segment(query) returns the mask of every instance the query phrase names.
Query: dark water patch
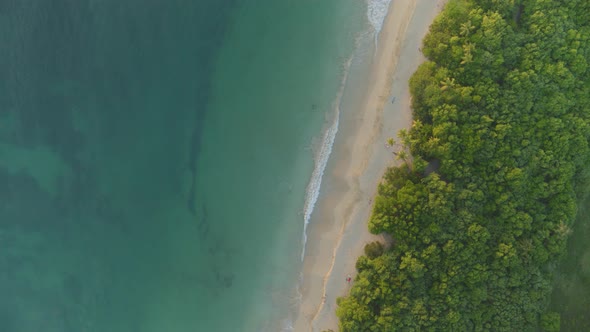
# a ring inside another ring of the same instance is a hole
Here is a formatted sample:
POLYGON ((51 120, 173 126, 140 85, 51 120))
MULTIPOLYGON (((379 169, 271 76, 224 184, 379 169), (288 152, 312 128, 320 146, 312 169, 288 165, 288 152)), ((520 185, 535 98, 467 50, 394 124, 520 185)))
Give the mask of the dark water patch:
MULTIPOLYGON (((79 156, 81 149, 93 150, 83 145, 92 137, 74 127, 73 108, 76 116, 97 122, 104 140, 124 141, 134 133, 134 121, 145 114, 150 101, 145 99, 159 94, 162 104, 177 105, 165 111, 170 124, 187 122, 194 123, 192 134, 178 144, 187 145, 189 170, 193 175, 196 171, 201 132, 207 105, 209 78, 216 49, 221 45, 227 20, 226 16, 233 6, 233 1, 188 2, 184 1, 101 1, 64 1, 46 2, 3 2, 3 8, 9 15, 0 19, 6 28, 0 30, 0 37, 6 46, 0 55, 0 72, 6 77, 2 109, 11 110, 21 127, 16 135, 23 146, 50 145, 75 169, 80 169, 79 164, 86 164, 87 169, 92 163, 79 156), (88 102, 96 103, 89 108, 88 102)), ((194 189, 191 189, 190 202, 195 200, 194 189)))
POLYGON ((0 330, 3 331, 10 332, 17 331, 17 323, 16 308, 12 305, 6 302, 0 304, 0 330))
POLYGON ((201 217, 198 222, 198 228, 199 236, 204 239, 208 236, 209 232, 210 225, 209 222, 209 216, 206 204, 204 202, 202 205, 202 213, 201 217))
POLYGON ((67 297, 72 300, 75 304, 79 305, 82 304, 84 289, 84 285, 78 275, 70 274, 63 279, 63 288, 67 297))
POLYGON ((41 189, 36 179, 23 171, 13 174, 0 167, 0 180, 2 184, 0 191, 0 207, 0 231, 3 227, 12 228, 17 227, 31 230, 42 231, 49 231, 54 228, 62 226, 57 217, 59 214, 52 202, 51 196, 41 189))
POLYGON ((219 271, 215 271, 215 278, 218 284, 222 286, 222 287, 229 288, 232 286, 234 277, 233 273, 229 272, 230 273, 223 274, 219 271))
MULTIPOLYGON (((194 241, 214 241, 205 205, 198 201, 195 185, 211 83, 216 54, 223 41, 226 25, 235 1, 213 1, 59 0, 55 1, 1 1, 0 9, 0 117, 11 121, 9 127, 0 126, 0 143, 7 144, 24 153, 44 149, 65 165, 61 175, 48 174, 57 182, 55 193, 49 193, 38 181, 44 174, 31 174, 26 170, 14 173, 0 167, 0 239, 11 249, 0 254, 0 289, 9 288, 14 291, 0 299, 0 331, 143 331, 144 308, 160 285, 166 283, 169 272, 165 269, 170 239, 166 237, 176 220, 166 218, 165 205, 187 206, 194 216, 202 214, 194 241), (4 312, 10 302, 42 313, 32 317, 4 312), (189 194, 182 190, 183 173, 189 170, 192 180, 189 194), (3 232, 16 230, 18 236, 3 237, 3 232), (31 285, 46 285, 33 290, 31 285)), ((234 275, 217 265, 212 269, 206 266, 197 267, 196 275, 204 276, 209 286, 232 287, 234 275)), ((216 257, 225 262, 224 248, 216 247, 216 257)), ((208 254, 208 243, 203 243, 196 247, 208 254)))
POLYGON ((196 185, 197 167, 198 157, 201 146, 201 138, 203 130, 202 129, 204 118, 205 111, 196 111, 196 122, 192 131, 191 138, 188 144, 189 148, 188 159, 188 169, 190 173, 190 187, 188 196, 187 207, 190 212, 193 216, 197 216, 196 205, 196 185))

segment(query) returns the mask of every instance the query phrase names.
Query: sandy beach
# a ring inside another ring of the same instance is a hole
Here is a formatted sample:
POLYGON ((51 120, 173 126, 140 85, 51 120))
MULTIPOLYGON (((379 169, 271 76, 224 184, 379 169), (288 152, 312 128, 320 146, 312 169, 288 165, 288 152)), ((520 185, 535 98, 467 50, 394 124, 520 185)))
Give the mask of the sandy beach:
POLYGON ((342 116, 342 125, 335 142, 333 153, 325 175, 322 191, 308 230, 308 240, 303 267, 300 310, 294 325, 295 331, 309 331, 338 330, 337 318, 335 314, 337 297, 346 295, 351 285, 345 279, 350 275, 354 281, 356 258, 361 255, 365 244, 383 238, 369 234, 367 224, 377 186, 385 169, 394 163, 393 149, 386 146, 387 139, 391 137, 397 138, 397 133, 400 129, 409 127, 411 123, 410 97, 408 83, 410 76, 424 59, 420 51, 421 41, 433 19, 443 6, 445 0, 408 0, 392 2, 379 37, 377 52, 367 67, 369 72, 365 83, 357 94, 354 111, 342 116))

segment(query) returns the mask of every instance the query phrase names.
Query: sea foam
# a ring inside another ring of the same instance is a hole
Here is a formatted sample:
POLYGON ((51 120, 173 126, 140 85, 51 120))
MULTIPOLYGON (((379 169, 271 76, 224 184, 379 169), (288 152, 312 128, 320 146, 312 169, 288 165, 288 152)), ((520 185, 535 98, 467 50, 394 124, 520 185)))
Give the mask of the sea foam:
POLYGON ((301 257, 302 262, 305 254, 305 248, 307 240, 307 235, 306 231, 309 223, 316 203, 319 196, 323 175, 328 162, 339 126, 340 110, 340 105, 352 59, 352 56, 344 65, 344 71, 340 87, 336 98, 333 104, 334 106, 333 118, 332 122, 325 131, 319 150, 315 156, 314 167, 309 183, 307 187, 303 212, 304 218, 303 241, 303 247, 301 257))
POLYGON ((379 34, 381 30, 391 2, 393 0, 367 0, 367 17, 370 24, 374 30, 375 46, 377 46, 377 42, 379 34))
MULTIPOLYGON (((337 132, 338 132, 340 112, 340 105, 352 59, 352 56, 345 64, 344 72, 338 94, 334 103, 334 109, 333 120, 329 127, 325 130, 319 151, 316 155, 314 166, 310 181, 307 187, 303 212, 304 217, 303 244, 301 259, 303 262, 307 238, 307 227, 309 223, 316 203, 319 196, 323 175, 329 159, 337 132)), ((392 0, 367 0, 367 14, 368 20, 374 30, 375 42, 376 47, 379 33, 382 29, 383 23, 388 12, 389 6, 392 0)))

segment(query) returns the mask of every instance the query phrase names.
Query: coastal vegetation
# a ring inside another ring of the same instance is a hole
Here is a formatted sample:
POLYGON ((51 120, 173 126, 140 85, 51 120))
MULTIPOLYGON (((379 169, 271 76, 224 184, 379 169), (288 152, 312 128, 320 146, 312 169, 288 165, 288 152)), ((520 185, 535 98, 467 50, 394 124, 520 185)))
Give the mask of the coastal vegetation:
POLYGON ((561 331, 590 331, 590 317, 588 314, 588 308, 590 308, 590 240, 590 197, 587 196, 579 205, 577 220, 573 226, 573 231, 571 236, 568 240, 566 256, 559 266, 556 272, 551 299, 550 308, 561 315, 561 331))
POLYGON ((422 49, 428 60, 420 66, 410 81, 414 122, 409 130, 399 133, 403 149, 401 166, 388 169, 379 188, 369 226, 371 233, 389 233, 394 241, 388 249, 372 243, 356 263, 358 274, 348 297, 339 298, 337 311, 341 331, 559 331, 562 317, 549 303, 556 269, 564 255, 580 202, 590 183, 590 18, 590 2, 585 0, 554 1, 542 0, 451 0, 431 26, 422 49))

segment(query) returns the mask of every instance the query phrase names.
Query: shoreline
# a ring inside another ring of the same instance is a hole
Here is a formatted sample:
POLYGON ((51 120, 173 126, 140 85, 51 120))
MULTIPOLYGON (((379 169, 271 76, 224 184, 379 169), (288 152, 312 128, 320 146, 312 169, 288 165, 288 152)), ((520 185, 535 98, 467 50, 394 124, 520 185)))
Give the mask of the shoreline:
POLYGON ((352 102, 350 112, 342 115, 342 129, 337 136, 332 156, 326 169, 322 195, 318 200, 314 215, 308 229, 308 240, 303 265, 301 291, 302 297, 294 327, 294 331, 321 331, 327 329, 338 330, 338 322, 335 314, 337 297, 346 295, 350 288, 345 279, 348 274, 354 279, 356 273, 355 264, 358 256, 363 255, 364 244, 377 240, 384 241, 384 237, 370 234, 367 225, 377 187, 385 170, 395 162, 392 150, 384 145, 388 137, 396 138, 398 130, 411 126, 410 97, 408 83, 410 77, 424 59, 419 50, 423 38, 436 14, 440 11, 445 0, 412 0, 408 1, 392 1, 378 38, 379 49, 373 48, 373 54, 367 65, 368 73, 361 88, 360 99, 352 102), (396 98, 394 103, 390 103, 392 96, 396 98))

